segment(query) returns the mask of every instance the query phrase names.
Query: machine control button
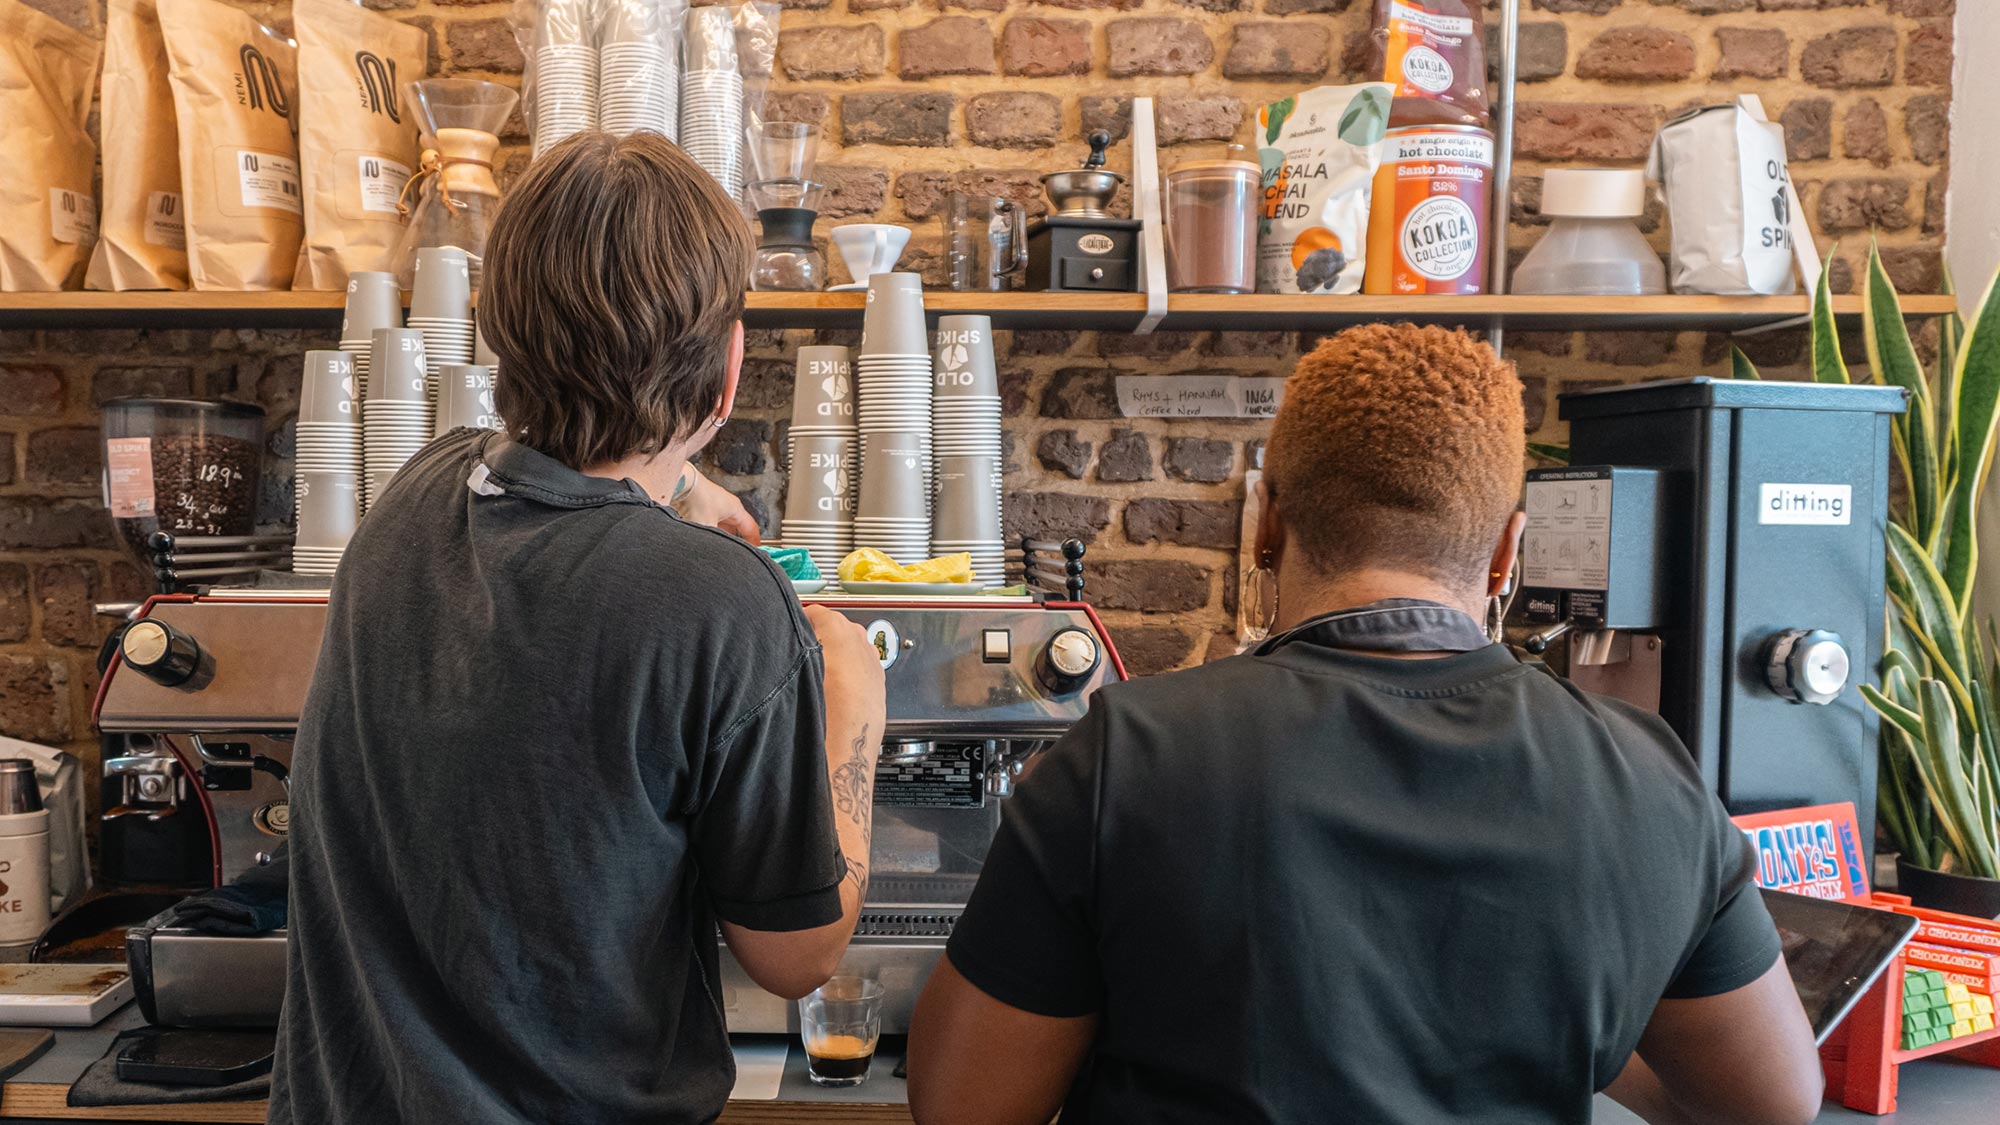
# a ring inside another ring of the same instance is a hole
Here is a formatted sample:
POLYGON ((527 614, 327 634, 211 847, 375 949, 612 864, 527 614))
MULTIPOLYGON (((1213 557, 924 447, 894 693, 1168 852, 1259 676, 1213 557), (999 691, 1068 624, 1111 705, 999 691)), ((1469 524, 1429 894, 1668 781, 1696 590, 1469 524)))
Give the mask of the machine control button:
POLYGON ((1793 629, 1779 633, 1769 643, 1765 651, 1765 674, 1767 683, 1776 694, 1794 703, 1827 704, 1838 698, 1848 684, 1851 668, 1850 657, 1839 636, 1831 631, 1816 629, 1793 629))
POLYGON ((177 686, 189 680, 200 666, 202 652, 196 641, 185 633, 157 620, 142 619, 127 628, 120 640, 120 653, 124 662, 142 674, 165 686, 177 686))
POLYGON ((877 651, 879 663, 885 671, 891 668, 904 650, 913 646, 902 639, 894 626, 886 620, 878 619, 865 626, 866 635, 877 651))
POLYGON ((1101 659, 1101 647, 1095 637, 1081 629, 1071 627, 1061 630, 1051 638, 1043 655, 1042 666, 1043 679, 1051 689, 1063 692, 1074 690, 1098 667, 1101 659))
POLYGON ((1009 663, 1011 659, 1011 635, 1008 629, 984 629, 981 634, 982 646, 982 661, 988 663, 1009 663))

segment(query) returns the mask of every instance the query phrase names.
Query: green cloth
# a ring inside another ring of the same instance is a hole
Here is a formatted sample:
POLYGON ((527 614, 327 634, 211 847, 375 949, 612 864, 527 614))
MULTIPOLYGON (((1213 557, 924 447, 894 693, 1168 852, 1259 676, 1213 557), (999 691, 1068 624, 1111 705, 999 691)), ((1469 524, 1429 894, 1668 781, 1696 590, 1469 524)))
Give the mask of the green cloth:
POLYGON ((807 550, 803 548, 769 547, 760 547, 786 574, 792 581, 809 581, 819 579, 823 577, 807 550))

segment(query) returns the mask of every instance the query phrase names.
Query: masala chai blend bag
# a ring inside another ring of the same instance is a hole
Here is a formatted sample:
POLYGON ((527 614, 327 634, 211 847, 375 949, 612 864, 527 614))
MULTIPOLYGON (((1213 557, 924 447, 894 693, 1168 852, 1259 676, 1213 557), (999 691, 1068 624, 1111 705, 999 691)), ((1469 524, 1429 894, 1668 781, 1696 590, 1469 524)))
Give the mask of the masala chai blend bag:
POLYGON ((1360 290, 1366 266, 1367 236, 1372 185, 1382 154, 1394 89, 1385 82, 1338 87, 1319 86, 1258 110, 1259 157, 1263 173, 1264 201, 1257 253, 1257 292, 1351 294, 1360 290))
POLYGON ((176 118, 191 281, 196 290, 283 290, 291 286, 303 230, 301 184, 292 116, 296 86, 296 46, 240 10, 218 0, 158 0, 160 23, 169 60, 176 118))
POLYGON ((425 78, 426 42, 423 31, 345 0, 294 0, 293 16, 298 45, 299 143, 305 204, 305 229, 294 289, 342 290, 350 272, 392 270, 392 255, 406 223, 397 203, 419 156, 418 133, 412 110, 401 97, 405 83, 425 78))
POLYGON ((6 154, 7 166, 0 174, 0 291, 53 291, 80 285, 97 231, 96 201, 91 195, 96 149, 86 127, 99 56, 98 40, 14 0, 0 0, 0 151, 6 154))
POLYGON ((102 216, 100 236, 89 265, 85 287, 96 290, 187 289, 189 284, 176 126, 167 55, 160 28, 157 0, 109 0, 99 125, 107 152, 115 156, 102 167, 102 216))

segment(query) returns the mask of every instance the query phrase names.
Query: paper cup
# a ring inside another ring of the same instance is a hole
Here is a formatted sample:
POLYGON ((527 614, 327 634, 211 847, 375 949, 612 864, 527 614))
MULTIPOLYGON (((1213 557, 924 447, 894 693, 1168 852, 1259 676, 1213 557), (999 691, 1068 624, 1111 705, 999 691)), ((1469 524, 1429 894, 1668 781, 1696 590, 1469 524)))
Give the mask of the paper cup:
POLYGON ((301 428, 309 423, 338 421, 344 427, 358 422, 359 389, 355 377, 353 358, 349 353, 336 350, 313 350, 306 353, 299 414, 301 428))
POLYGON ((404 401, 421 403, 426 401, 425 367, 426 361, 425 341, 421 332, 415 329, 389 328, 373 332, 367 395, 368 400, 404 401))
POLYGON ((455 247, 427 247, 417 250, 410 310, 411 319, 438 318, 470 322, 471 292, 469 262, 465 251, 455 247))
POLYGON ((402 327, 401 293, 393 273, 377 271, 358 271, 349 274, 341 334, 341 341, 367 341, 375 329, 402 327))

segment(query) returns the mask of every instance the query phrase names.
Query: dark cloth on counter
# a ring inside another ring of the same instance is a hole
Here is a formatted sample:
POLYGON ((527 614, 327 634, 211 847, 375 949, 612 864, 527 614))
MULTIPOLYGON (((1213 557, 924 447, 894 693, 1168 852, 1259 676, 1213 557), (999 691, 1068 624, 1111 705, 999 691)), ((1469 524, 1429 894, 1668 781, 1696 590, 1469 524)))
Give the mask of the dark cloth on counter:
POLYGON ((255 936, 284 928, 287 923, 288 891, 288 842, 281 841, 267 864, 251 867, 226 886, 193 895, 174 905, 169 912, 168 925, 185 927, 220 936, 255 936))
POLYGON ((820 650, 787 580, 761 553, 719 530, 685 523, 630 482, 586 477, 498 433, 456 430, 425 447, 378 497, 346 551, 332 586, 328 624, 294 753, 289 964, 271 1122, 675 1122, 712 1120, 724 1107, 734 1074, 719 999, 717 917, 754 930, 799 930, 837 921, 843 873, 826 775, 820 650))
POLYGON ((65 1103, 71 1107, 103 1107, 164 1104, 191 1104, 265 1099, 271 1095, 272 1079, 269 1071, 241 1081, 218 1086, 200 1085, 175 1085, 130 1081, 120 1077, 117 1071, 117 1057, 130 1043, 175 1030, 161 1027, 141 1027, 119 1033, 103 1056, 91 1063, 69 1088, 65 1103))
POLYGON ((1241 657, 1100 690, 1086 717, 1022 779, 947 952, 955 968, 998 1001, 1043 1016, 1099 1016, 1097 1042, 1063 1109, 1063 1123, 1138 1121, 1588 1122, 1592 1096, 1621 1072, 1659 1000, 1720 994, 1749 984, 1777 962, 1780 941, 1751 880, 1755 858, 1671 730, 1656 716, 1588 694, 1484 641, 1472 619, 1448 607, 1399 601, 1317 619, 1241 657), (1391 659, 1378 651, 1456 653, 1430 659, 1391 659))

